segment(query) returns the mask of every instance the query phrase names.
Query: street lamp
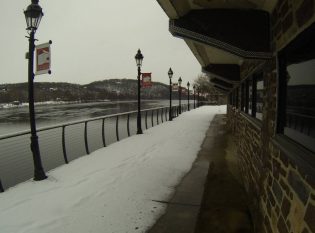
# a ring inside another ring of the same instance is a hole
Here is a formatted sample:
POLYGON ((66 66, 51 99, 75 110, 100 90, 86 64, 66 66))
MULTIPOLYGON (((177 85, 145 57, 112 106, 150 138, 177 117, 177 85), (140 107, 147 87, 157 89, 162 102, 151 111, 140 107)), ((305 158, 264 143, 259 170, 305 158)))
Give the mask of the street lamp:
POLYGON ((138 105, 137 122, 137 134, 142 134, 141 121, 140 102, 140 81, 141 69, 143 58, 144 58, 139 48, 135 57, 136 62, 138 69, 138 77, 137 75, 138 83, 138 105))
POLYGON ((182 80, 180 76, 178 80, 179 88, 179 114, 181 114, 181 86, 182 80))
POLYGON ((29 37, 28 67, 28 83, 29 105, 30 122, 31 132, 31 150, 33 155, 34 171, 34 180, 38 181, 39 180, 43 180, 47 178, 44 170, 42 165, 39 147, 38 141, 38 137, 36 131, 35 115, 34 104, 34 76, 33 67, 34 65, 35 33, 40 23, 41 19, 43 15, 42 8, 38 4, 39 0, 32 0, 32 2, 27 8, 24 12, 27 25, 27 29, 30 36, 29 37))
POLYGON ((169 93, 170 91, 169 96, 170 101, 169 114, 169 121, 172 121, 172 79, 171 81, 173 74, 173 72, 171 68, 170 67, 168 73, 170 85, 169 86, 169 93))
POLYGON ((200 88, 198 85, 197 90, 197 107, 200 107, 200 88))
POLYGON ((190 97, 189 89, 190 85, 189 81, 187 82, 188 94, 188 111, 190 111, 189 97, 190 97))
POLYGON ((196 86, 194 83, 193 88, 193 92, 194 106, 194 110, 196 108, 195 101, 195 94, 196 86))

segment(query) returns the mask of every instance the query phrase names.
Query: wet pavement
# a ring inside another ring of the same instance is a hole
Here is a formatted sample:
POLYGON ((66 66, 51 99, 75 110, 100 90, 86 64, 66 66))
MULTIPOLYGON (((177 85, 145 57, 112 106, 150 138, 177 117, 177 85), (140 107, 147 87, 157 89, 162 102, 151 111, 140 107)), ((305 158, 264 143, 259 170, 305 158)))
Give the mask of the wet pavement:
POLYGON ((147 233, 174 233, 178 232, 183 233, 245 233, 254 232, 248 207, 248 200, 245 191, 242 186, 237 164, 236 148, 231 136, 228 131, 226 125, 226 115, 216 115, 211 124, 207 132, 199 154, 190 171, 183 179, 177 187, 173 196, 169 201, 157 200, 152 201, 162 202, 167 204, 167 208, 165 213, 147 233))

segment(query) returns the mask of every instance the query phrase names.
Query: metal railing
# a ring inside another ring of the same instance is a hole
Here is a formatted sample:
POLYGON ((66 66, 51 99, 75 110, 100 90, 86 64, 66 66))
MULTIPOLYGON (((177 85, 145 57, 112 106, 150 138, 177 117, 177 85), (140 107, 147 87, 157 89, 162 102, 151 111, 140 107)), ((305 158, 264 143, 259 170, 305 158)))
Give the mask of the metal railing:
MULTIPOLYGON (((71 161, 75 159, 127 137, 136 134, 136 120, 137 110, 128 112, 81 120, 40 128, 37 130, 39 138, 39 142, 42 159, 45 170, 50 170, 63 164, 67 164, 71 161)), ((1 160, 0 167, 0 192, 4 192, 4 189, 26 180, 32 178, 33 174, 32 154, 30 148, 30 131, 28 130, 12 134, 0 136, 0 156, 1 160)), ((161 107, 141 110, 143 116, 141 124, 147 129, 164 122, 168 121, 169 111, 169 107, 161 107)), ((173 119, 179 115, 179 106, 173 106, 172 110, 173 119)), ((181 105, 182 113, 188 109, 188 105, 181 105)), ((190 109, 193 109, 192 104, 190 109)))
POLYGON ((287 118, 286 127, 293 129, 302 133, 308 136, 315 137, 315 116, 314 116, 303 114, 292 112, 287 112, 287 115, 286 113, 287 118))

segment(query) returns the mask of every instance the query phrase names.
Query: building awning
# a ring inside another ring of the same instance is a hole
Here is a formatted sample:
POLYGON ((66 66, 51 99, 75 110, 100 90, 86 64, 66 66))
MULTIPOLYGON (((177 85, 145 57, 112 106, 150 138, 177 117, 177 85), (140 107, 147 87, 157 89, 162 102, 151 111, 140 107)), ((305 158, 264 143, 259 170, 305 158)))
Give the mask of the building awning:
POLYGON ((168 16, 170 20, 169 27, 170 32, 175 36, 184 39, 186 43, 202 67, 202 71, 208 74, 212 80, 219 80, 229 84, 227 88, 218 83, 213 82, 214 86, 224 88, 224 90, 231 90, 230 84, 234 85, 240 82, 240 67, 246 59, 256 59, 263 60, 272 58, 270 35, 270 15, 278 0, 214 0, 210 1, 206 0, 157 0, 162 8, 168 16))

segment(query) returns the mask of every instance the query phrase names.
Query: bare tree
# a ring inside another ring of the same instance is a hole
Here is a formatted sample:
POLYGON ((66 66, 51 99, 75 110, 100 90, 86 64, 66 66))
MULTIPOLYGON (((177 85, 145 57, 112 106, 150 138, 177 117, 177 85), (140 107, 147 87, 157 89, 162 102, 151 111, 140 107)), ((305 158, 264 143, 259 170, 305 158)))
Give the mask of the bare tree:
POLYGON ((203 74, 199 74, 195 80, 194 81, 194 86, 195 84, 198 88, 199 87, 202 97, 211 103, 216 103, 225 104, 226 100, 225 96, 221 93, 215 88, 213 86, 210 81, 210 77, 207 75, 203 74))

